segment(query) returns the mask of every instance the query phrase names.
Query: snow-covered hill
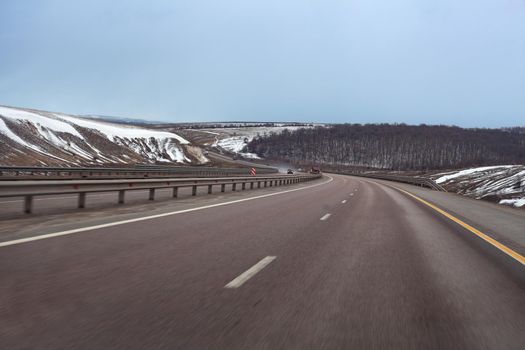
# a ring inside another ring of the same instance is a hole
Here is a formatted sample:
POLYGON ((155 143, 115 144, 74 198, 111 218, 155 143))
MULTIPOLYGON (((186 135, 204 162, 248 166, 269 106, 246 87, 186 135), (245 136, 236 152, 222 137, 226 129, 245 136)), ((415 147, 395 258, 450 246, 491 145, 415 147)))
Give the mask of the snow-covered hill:
POLYGON ((220 128, 196 130, 193 132, 202 133, 206 133, 213 137, 214 141, 203 144, 214 147, 218 147, 228 152, 236 154, 245 158, 254 159, 260 159, 255 153, 244 152, 248 142, 249 142, 259 135, 280 134, 285 130, 292 131, 302 128, 310 128, 313 126, 304 125, 300 126, 288 125, 285 123, 277 123, 273 126, 259 126, 251 127, 229 128, 220 128))
POLYGON ((486 199, 498 201, 501 204, 509 205, 517 207, 525 207, 525 166, 521 165, 506 165, 504 166, 491 166, 467 169, 445 173, 436 174, 432 176, 435 181, 443 186, 448 190, 479 199, 486 199))
POLYGON ((0 165, 85 165, 102 164, 160 162, 193 163, 199 164, 207 161, 199 148, 190 146, 188 141, 177 134, 170 132, 146 129, 141 127, 117 124, 65 114, 18 108, 0 106, 0 165))

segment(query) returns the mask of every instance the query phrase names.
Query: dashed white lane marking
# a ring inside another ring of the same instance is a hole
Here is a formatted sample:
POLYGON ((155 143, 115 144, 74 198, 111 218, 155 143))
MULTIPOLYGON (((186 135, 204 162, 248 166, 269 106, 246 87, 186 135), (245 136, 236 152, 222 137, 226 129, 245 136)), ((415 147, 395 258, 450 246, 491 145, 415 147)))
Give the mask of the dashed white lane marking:
POLYGON ((68 235, 104 228, 143 221, 148 220, 191 212, 217 207, 229 205, 284 194, 303 190, 327 184, 333 181, 333 177, 327 176, 329 179, 321 183, 303 187, 280 191, 278 192, 261 195, 235 200, 220 203, 212 204, 194 208, 186 209, 158 214, 119 221, 111 222, 103 224, 85 227, 69 230, 34 236, 30 237, 1 242, 0 243, 0 248, 3 247, 35 241, 68 235))
POLYGON ((350 196, 353 196, 354 194, 355 193, 350 193, 350 196))
POLYGON ((325 221, 332 215, 328 213, 326 214, 322 217, 320 219, 321 221, 325 221))
POLYGON ((355 190, 354 188, 354 191, 358 191, 357 187, 355 190))
POLYGON ((346 200, 344 200, 340 203, 344 204, 348 201, 346 200))
POLYGON ((277 258, 274 256, 267 256, 254 265, 249 269, 244 272, 236 278, 227 284, 226 284, 224 288, 237 288, 241 286, 256 274, 264 268, 274 260, 277 258))

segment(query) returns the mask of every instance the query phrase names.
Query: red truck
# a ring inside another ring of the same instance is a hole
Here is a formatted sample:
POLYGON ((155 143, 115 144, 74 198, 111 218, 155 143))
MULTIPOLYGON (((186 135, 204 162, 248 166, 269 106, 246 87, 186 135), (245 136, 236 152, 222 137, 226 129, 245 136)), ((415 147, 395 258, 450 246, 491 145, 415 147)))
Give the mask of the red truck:
POLYGON ((310 170, 310 173, 313 174, 320 174, 321 172, 321 170, 319 166, 312 166, 310 170))

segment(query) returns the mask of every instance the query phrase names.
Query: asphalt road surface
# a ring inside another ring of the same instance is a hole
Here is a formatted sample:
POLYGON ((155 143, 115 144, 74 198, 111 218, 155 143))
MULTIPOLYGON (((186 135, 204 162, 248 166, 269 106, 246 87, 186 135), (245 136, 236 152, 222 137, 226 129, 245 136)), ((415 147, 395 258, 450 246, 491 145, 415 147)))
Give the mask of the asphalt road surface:
MULTIPOLYGON (((0 240, 0 349, 525 349, 525 290, 524 265, 423 203, 381 181, 331 175, 325 179, 299 185, 236 194, 228 205, 228 196, 204 207, 191 202, 191 209, 165 212, 149 218, 115 223, 119 218, 106 217, 99 228, 91 229, 80 219, 76 224, 83 229, 43 237, 28 233, 24 242, 0 240)), ((519 210, 506 221, 519 234, 519 225, 525 226, 525 217, 519 210)), ((490 216, 479 226, 491 229, 491 234, 506 236, 492 227, 490 216)), ((509 237, 516 252, 523 248, 516 237, 509 237)), ((431 200, 435 192, 418 190, 431 200)), ((148 212, 138 212, 134 218, 148 217, 148 212)), ((393 185, 410 191, 412 187, 393 185)))

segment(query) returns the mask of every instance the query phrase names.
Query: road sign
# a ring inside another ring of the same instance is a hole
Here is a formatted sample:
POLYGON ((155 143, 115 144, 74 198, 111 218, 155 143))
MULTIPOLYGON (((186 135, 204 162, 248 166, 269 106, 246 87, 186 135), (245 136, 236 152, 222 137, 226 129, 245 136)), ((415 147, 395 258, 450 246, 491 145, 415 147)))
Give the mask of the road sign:
POLYGON ((255 168, 251 168, 251 171, 250 172, 252 176, 256 176, 256 169, 255 168))

